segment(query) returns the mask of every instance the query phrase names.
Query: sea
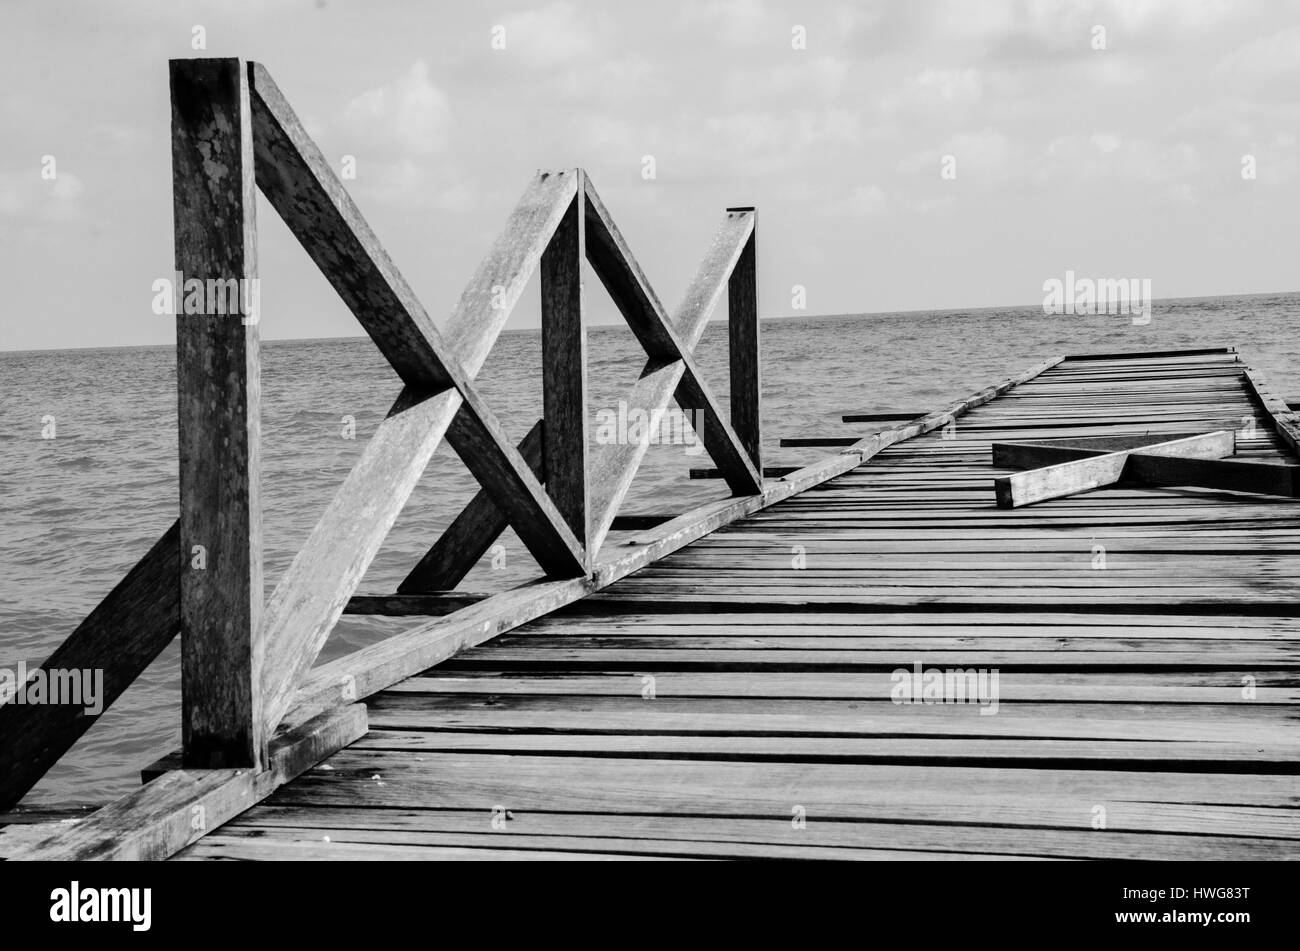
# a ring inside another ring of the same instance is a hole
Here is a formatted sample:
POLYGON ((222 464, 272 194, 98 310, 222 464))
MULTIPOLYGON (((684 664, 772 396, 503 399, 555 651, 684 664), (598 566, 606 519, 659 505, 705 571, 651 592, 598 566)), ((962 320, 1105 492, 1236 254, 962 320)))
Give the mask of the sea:
MULTIPOLYGON (((178 510, 174 348, 156 347, 0 352, 0 669, 41 663, 173 522, 178 510)), ((762 322, 762 411, 767 465, 805 465, 834 449, 781 449, 783 435, 852 435, 841 415, 869 411, 928 412, 1057 354, 1234 346, 1283 398, 1300 398, 1300 292, 1155 300, 1148 323, 1136 325, 1128 315, 1045 315, 1042 306, 773 319, 762 322)), ((268 595, 401 390, 399 381, 368 338, 266 342, 262 345, 264 562, 268 595)), ((27 806, 57 808, 106 802, 138 786, 140 768, 180 745, 179 643, 175 641, 24 800, 27 806)), ((450 446, 442 445, 362 582, 359 593, 390 593, 477 489, 450 446)), ((478 379, 480 387, 512 438, 520 439, 541 413, 540 332, 510 331, 503 333, 478 379)), ((695 445, 652 445, 622 511, 629 514, 671 514, 727 494, 722 482, 688 479, 688 469, 710 464, 695 445)), ((589 399, 592 443, 618 410, 645 361, 637 341, 625 327, 599 326, 589 331, 589 399)), ((495 557, 484 560, 460 586, 473 591, 503 590, 539 574, 520 541, 507 533, 495 557)), ((413 624, 412 619, 345 618, 338 624, 321 657, 329 660, 413 624)), ((725 405, 728 370, 725 323, 713 322, 696 350, 703 375, 725 405)))

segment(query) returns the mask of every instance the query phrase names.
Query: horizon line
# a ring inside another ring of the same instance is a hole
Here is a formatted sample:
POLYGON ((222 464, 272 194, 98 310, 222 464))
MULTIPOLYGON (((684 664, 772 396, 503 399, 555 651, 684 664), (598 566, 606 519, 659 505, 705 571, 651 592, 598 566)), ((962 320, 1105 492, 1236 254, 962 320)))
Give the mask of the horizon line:
MULTIPOLYGON (((760 317, 761 322, 790 320, 859 319, 922 314, 963 314, 994 310, 1021 310, 1044 306, 1041 302, 1026 304, 1004 304, 949 308, 918 308, 910 310, 892 310, 867 312, 851 311, 808 315, 800 314, 760 317)), ((173 343, 111 345, 21 349, 0 348, 0 354, 27 354, 125 349, 140 349, 174 347, 173 343)), ((1152 303, 1265 296, 1300 295, 1300 290, 1286 290, 1152 298, 1152 303)), ((359 340, 371 339, 364 333, 317 337, 261 337, 261 343, 286 343, 359 340)), ((541 333, 539 327, 504 328, 500 333, 541 333)), ((605 323, 588 324, 589 327, 618 327, 624 322, 615 320, 605 323)), ((707 323, 724 323, 726 318, 713 317, 707 323)))

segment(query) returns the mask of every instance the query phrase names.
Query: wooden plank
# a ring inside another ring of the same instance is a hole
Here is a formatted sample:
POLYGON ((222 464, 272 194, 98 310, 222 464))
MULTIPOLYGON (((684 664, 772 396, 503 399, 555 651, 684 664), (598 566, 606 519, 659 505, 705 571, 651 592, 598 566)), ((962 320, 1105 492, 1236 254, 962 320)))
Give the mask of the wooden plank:
MULTIPOLYGON (((694 480, 709 479, 718 479, 725 478, 725 474, 716 468, 690 468, 688 477, 694 480)), ((768 466, 763 469, 764 478, 782 478, 798 470, 799 466, 788 465, 790 466, 768 466)))
MULTIPOLYGON (((1242 858, 1287 857, 1295 845, 1284 840, 1251 839, 1245 836, 1143 833, 1108 830, 1103 836, 1090 828, 1046 828, 859 821, 827 821, 815 810, 801 829, 773 807, 756 817, 730 817, 655 815, 621 815, 513 810, 506 830, 490 833, 498 846, 544 837, 553 844, 565 836, 600 842, 641 855, 651 848, 661 851, 675 843, 679 852, 706 846, 768 846, 763 855, 790 857, 788 850, 812 848, 826 850, 819 857, 856 857, 854 849, 873 849, 872 857, 883 857, 894 848, 918 858, 984 854, 1068 858, 1242 858)), ((410 842, 423 850, 443 836, 459 838, 482 830, 482 810, 403 809, 377 810, 343 806, 327 810, 298 805, 274 805, 267 803, 246 814, 221 833, 207 837, 190 849, 185 857, 231 857, 229 839, 238 837, 246 843, 273 841, 260 855, 249 852, 234 853, 251 857, 274 857, 275 850, 288 847, 287 839, 363 841, 371 835, 376 842, 410 842)), ((721 851, 721 857, 752 857, 750 853, 721 851)))
POLYGON ((1172 486, 1192 486, 1289 497, 1295 497, 1300 486, 1300 466, 1270 463, 1256 463, 1240 459, 1201 459, 1173 458, 1135 452, 1131 454, 1125 472, 1125 478, 1138 480, 1148 484, 1172 486))
POLYGON ((909 421, 917 419, 926 414, 923 412, 906 411, 902 412, 885 412, 844 414, 840 419, 845 423, 860 423, 909 421))
POLYGON ((1148 434, 1121 436, 1070 437, 1053 441, 1049 440, 1008 442, 994 442, 991 447, 993 466, 1003 468, 1036 468, 1091 457, 1122 450, 1137 450, 1155 443, 1194 437, 1202 433, 1184 433, 1148 434))
POLYGON ((376 595, 353 595, 343 613, 351 615, 411 616, 445 616, 489 598, 492 594, 452 591, 412 594, 376 595))
POLYGON ((589 812, 614 815, 781 816, 788 826, 792 805, 801 804, 813 818, 932 822, 940 815, 945 823, 1090 829, 1096 804, 1106 804, 1108 831, 1156 831, 1300 838, 1300 820, 1292 806, 1295 776, 1093 769, 1042 770, 1012 767, 963 770, 960 783, 941 781, 934 768, 921 765, 741 762, 563 756, 446 755, 416 763, 400 753, 349 750, 333 758, 331 771, 314 770, 277 796, 277 804, 327 806, 482 810, 485 802, 504 804, 511 811, 589 812), (368 779, 377 772, 385 778, 382 785, 368 779))
POLYGON ((173 198, 176 272, 209 288, 238 287, 237 293, 208 292, 198 314, 190 311, 189 292, 176 329, 181 548, 190 554, 180 575, 182 650, 182 731, 186 766, 203 768, 260 767, 265 760, 269 732, 260 687, 263 654, 261 621, 263 601, 260 477, 260 368, 257 302, 256 189, 248 79, 242 61, 235 59, 171 60, 173 198))
POLYGON ((1155 350, 1147 350, 1089 353, 1068 355, 1065 359, 1072 361, 1102 361, 1121 360, 1144 361, 1172 356, 1235 354, 1237 348, 1230 346, 1219 347, 1155 350))
MULTIPOLYGON (((756 223, 731 274, 728 285, 728 326, 730 379, 729 396, 731 422, 756 471, 762 472, 760 329, 757 300, 756 257, 756 223)), ((754 212, 754 208, 728 208, 729 212, 754 212)))
POLYGON ((102 709, 95 713, 86 713, 86 705, 0 703, 0 808, 8 809, 18 802, 164 649, 180 628, 180 581, 181 567, 179 521, 169 529, 40 667, 45 671, 102 671, 102 709))
POLYGON ((855 436, 816 436, 812 437, 782 437, 779 441, 779 447, 833 447, 850 446, 857 442, 859 437, 855 436))
MULTIPOLYGON (((1114 484, 1120 481, 1131 453, 1127 449, 1022 472, 993 480, 999 508, 1013 508, 1114 484)), ((1231 431, 1221 431, 1144 446, 1144 454, 1188 458, 1221 458, 1232 454, 1235 448, 1235 437, 1231 431)))
POLYGON ((581 268, 585 259, 585 195, 584 174, 577 170, 577 193, 541 259, 542 366, 544 418, 544 440, 548 491, 559 512, 586 552, 583 567, 594 554, 589 547, 587 369, 586 336, 581 268))
POLYGON ((170 772, 41 841, 30 842, 8 855, 8 860, 71 861, 113 860, 150 861, 167 858, 257 803, 279 787, 366 733, 367 725, 365 705, 355 704, 328 712, 296 729, 279 734, 271 742, 267 768, 261 771, 233 769, 170 772))

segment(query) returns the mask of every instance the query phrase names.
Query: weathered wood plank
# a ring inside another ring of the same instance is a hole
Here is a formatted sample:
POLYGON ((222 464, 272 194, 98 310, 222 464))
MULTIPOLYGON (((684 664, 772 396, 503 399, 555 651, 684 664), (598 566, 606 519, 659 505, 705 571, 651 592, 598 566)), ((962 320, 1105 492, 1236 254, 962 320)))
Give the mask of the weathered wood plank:
POLYGON ((197 312, 191 312, 189 290, 178 313, 176 334, 181 547, 192 555, 181 571, 182 689, 182 731, 186 766, 208 768, 261 767, 269 736, 261 694, 263 597, 260 480, 260 379, 256 204, 252 122, 247 73, 238 59, 171 60, 173 198, 176 269, 186 280, 237 291, 202 294, 197 312))
POLYGON ((211 769, 194 772, 182 770, 169 772, 77 823, 59 830, 44 840, 29 843, 10 854, 8 860, 73 861, 110 860, 150 861, 167 858, 257 803, 279 787, 366 733, 367 725, 365 705, 355 704, 328 712, 294 730, 283 732, 272 739, 266 770, 211 769))
POLYGON ((594 555, 590 548, 588 493, 587 344, 583 294, 582 269, 585 258, 585 189, 583 172, 577 170, 577 190, 572 202, 541 259, 542 360, 544 437, 547 489, 557 509, 585 550, 583 565, 594 555))
MULTIPOLYGON (((1023 472, 993 480, 999 508, 1013 508, 1114 484, 1122 480, 1132 452, 1121 450, 1023 472)), ((1145 455, 1185 458, 1216 459, 1231 455, 1235 449, 1235 437, 1232 431, 1222 431, 1163 442, 1156 442, 1142 448, 1145 455)))
MULTIPOLYGON (((730 379, 729 397, 731 422, 755 469, 763 473, 761 411, 760 328, 758 313, 756 262, 756 222, 728 282, 728 328, 730 379)), ((733 208, 727 210, 754 212, 754 208, 733 208)))

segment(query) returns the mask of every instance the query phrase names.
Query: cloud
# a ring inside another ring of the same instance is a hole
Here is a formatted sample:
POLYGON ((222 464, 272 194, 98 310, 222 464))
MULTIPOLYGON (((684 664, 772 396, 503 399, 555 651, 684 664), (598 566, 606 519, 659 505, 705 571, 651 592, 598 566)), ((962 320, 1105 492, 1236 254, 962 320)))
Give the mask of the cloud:
POLYGON ((579 10, 569 2, 557 2, 535 10, 517 12, 505 16, 501 24, 505 29, 505 53, 532 68, 545 69, 572 65, 574 61, 586 59, 601 51, 601 45, 589 12, 579 10))
POLYGON ((1252 99, 1283 100, 1294 102, 1295 90, 1300 84, 1300 27, 1257 39, 1234 51, 1215 66, 1212 74, 1227 92, 1252 99))
POLYGON ((351 100, 343 111, 340 124, 342 130, 367 148, 375 151, 394 150, 403 155, 432 155, 445 150, 449 143, 451 114, 447 97, 430 79, 427 63, 420 59, 403 76, 391 83, 365 92, 351 100))
POLYGON ((965 132, 949 137, 939 149, 916 152, 899 163, 898 170, 905 173, 932 175, 938 182, 943 158, 950 155, 955 158, 956 177, 958 181, 997 185, 1018 176, 1025 160, 1025 149, 1016 145, 1001 131, 989 128, 976 132, 965 132))
POLYGON ((854 187, 847 204, 847 209, 855 215, 867 217, 877 215, 883 211, 887 202, 887 197, 885 193, 879 186, 872 185, 854 187))
POLYGON ((396 80, 356 96, 347 104, 329 138, 341 144, 341 150, 356 157, 356 179, 345 183, 358 197, 405 207, 457 212, 472 207, 477 197, 472 187, 454 175, 450 154, 454 119, 448 98, 431 79, 426 61, 417 60, 396 80))
POLYGON ((81 216, 81 198, 85 190, 83 181, 73 173, 59 170, 55 179, 46 181, 40 177, 39 168, 33 167, 29 172, 0 172, 0 218, 26 225, 75 220, 81 216))
POLYGON ((943 103, 968 103, 978 101, 981 97, 982 91, 981 76, 977 69, 928 69, 910 81, 910 86, 916 96, 924 98, 936 98, 943 103))

